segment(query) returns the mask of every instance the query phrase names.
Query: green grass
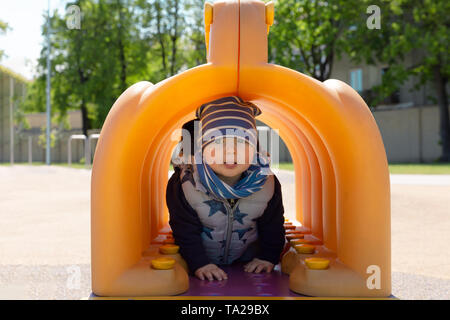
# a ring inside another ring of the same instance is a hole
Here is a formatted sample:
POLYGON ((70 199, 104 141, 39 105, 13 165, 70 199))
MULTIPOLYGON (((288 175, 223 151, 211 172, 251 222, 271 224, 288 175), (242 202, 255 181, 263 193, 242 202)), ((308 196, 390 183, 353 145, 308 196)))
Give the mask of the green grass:
MULTIPOLYGON (((66 167, 74 168, 79 169, 86 169, 86 167, 84 164, 76 163, 72 163, 70 166, 66 163, 52 163, 51 165, 66 167)), ((46 164, 43 162, 32 162, 31 166, 42 166, 46 164)), ((29 165, 29 163, 27 162, 25 163, 14 163, 14 165, 29 165)), ((10 166, 10 163, 8 162, 4 163, 0 163, 0 165, 5 166, 10 166)))
POLYGON ((294 167, 293 163, 279 163, 279 169, 286 170, 294 171, 294 167))
MULTIPOLYGON (((418 164, 412 163, 397 163, 395 164, 389 164, 389 170, 391 174, 450 174, 450 163, 430 163, 426 164, 416 163, 418 164)), ((292 163, 280 163, 279 166, 280 169, 294 171, 294 167, 292 163)))
MULTIPOLYGON (((425 164, 403 163, 397 163, 395 164, 389 164, 389 170, 391 174, 450 174, 450 163, 429 163, 425 164)), ((51 165, 75 168, 78 169, 84 169, 86 168, 84 164, 74 163, 70 166, 66 163, 55 163, 51 165)), ((285 170, 294 171, 293 163, 280 163, 279 166, 280 169, 285 170)), ((35 166, 46 165, 42 162, 33 162, 32 165, 35 166)), ((6 166, 11 165, 8 163, 0 163, 1 166, 6 166)), ((28 165, 28 163, 17 163, 14 165, 28 165)), ((171 164, 170 166, 170 170, 174 170, 171 164)))
POLYGON ((440 163, 418 164, 404 164, 398 163, 400 164, 390 164, 389 167, 390 173, 395 174, 450 174, 450 163, 440 163))

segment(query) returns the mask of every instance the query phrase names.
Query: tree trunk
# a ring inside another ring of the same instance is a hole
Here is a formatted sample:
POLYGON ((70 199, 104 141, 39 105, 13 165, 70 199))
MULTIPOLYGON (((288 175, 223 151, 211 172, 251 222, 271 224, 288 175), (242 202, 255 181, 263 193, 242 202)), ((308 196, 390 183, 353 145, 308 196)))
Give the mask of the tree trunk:
POLYGON ((444 162, 450 162, 450 122, 448 106, 448 101, 446 89, 446 85, 447 79, 442 76, 441 69, 441 65, 434 66, 434 74, 435 84, 437 95, 440 119, 440 137, 442 148, 442 154, 439 161, 444 162))
POLYGON ((127 76, 127 64, 125 54, 125 46, 122 40, 123 34, 123 15, 122 8, 123 8, 122 4, 120 0, 118 0, 117 5, 118 5, 119 15, 118 36, 118 37, 119 59, 121 68, 120 81, 121 91, 124 92, 127 88, 126 80, 127 76))
POLYGON ((159 1, 158 0, 155 4, 157 13, 156 17, 157 19, 157 30, 158 40, 161 47, 161 56, 164 74, 167 75, 167 68, 166 57, 165 46, 163 36, 163 32, 161 24, 162 24, 162 16, 161 12, 162 10, 161 5, 159 1))
POLYGON ((84 101, 84 97, 81 102, 81 106, 80 107, 82 115, 82 127, 83 133, 87 138, 88 136, 88 131, 90 128, 90 121, 88 117, 88 112, 85 100, 84 101))
POLYGON ((170 72, 172 77, 175 74, 176 66, 177 43, 178 35, 178 27, 179 7, 179 0, 175 1, 174 16, 174 26, 173 35, 171 36, 172 44, 171 68, 170 72))

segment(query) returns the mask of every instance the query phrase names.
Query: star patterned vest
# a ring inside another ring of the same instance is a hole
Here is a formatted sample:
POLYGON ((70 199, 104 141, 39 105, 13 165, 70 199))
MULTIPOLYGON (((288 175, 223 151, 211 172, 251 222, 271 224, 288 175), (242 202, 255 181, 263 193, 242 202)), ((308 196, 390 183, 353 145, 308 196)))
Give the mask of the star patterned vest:
POLYGON ((179 166, 181 170, 180 177, 183 191, 186 199, 192 208, 196 211, 203 226, 202 237, 204 247, 207 255, 211 262, 218 265, 223 264, 230 264, 241 256, 247 248, 247 247, 258 239, 258 233, 256 220, 263 214, 268 204, 274 193, 274 175, 269 175, 262 189, 245 198, 236 199, 234 206, 231 206, 229 202, 215 197, 207 192, 200 180, 195 165, 183 164, 179 166))

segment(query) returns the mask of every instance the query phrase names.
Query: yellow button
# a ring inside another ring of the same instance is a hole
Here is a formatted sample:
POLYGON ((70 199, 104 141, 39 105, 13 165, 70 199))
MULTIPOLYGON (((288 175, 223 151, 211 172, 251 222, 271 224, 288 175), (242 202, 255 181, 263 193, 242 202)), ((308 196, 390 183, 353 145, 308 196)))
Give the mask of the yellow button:
POLYGON ((152 268, 159 270, 164 270, 171 269, 174 267, 175 261, 174 259, 166 257, 162 257, 151 260, 151 264, 152 268))
POLYGON ((163 242, 163 244, 175 244, 175 240, 173 238, 171 239, 165 239, 163 242))
POLYGON ((298 244, 294 246, 294 247, 297 252, 297 253, 306 254, 311 254, 315 252, 315 247, 314 245, 304 244, 298 244))
POLYGON ((292 246, 294 246, 300 244, 310 244, 310 241, 305 239, 294 239, 290 240, 291 247, 292 246))
POLYGON ((172 244, 165 244, 159 247, 159 252, 163 254, 174 254, 178 253, 179 247, 178 245, 172 244))
POLYGON ((303 239, 304 237, 304 235, 302 234, 286 234, 286 238, 289 242, 289 240, 298 239, 303 239))
POLYGON ((310 269, 319 270, 323 270, 328 268, 329 266, 329 260, 324 258, 309 258, 305 259, 306 266, 310 269))
POLYGON ((286 234, 300 234, 304 235, 304 232, 297 230, 286 230, 286 234))

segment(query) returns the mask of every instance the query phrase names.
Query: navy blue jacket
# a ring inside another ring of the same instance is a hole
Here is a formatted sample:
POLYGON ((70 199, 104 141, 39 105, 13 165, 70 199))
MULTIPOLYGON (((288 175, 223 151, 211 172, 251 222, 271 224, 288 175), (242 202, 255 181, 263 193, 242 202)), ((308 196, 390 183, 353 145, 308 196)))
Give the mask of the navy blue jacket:
MULTIPOLYGON (((193 273, 199 268, 210 263, 203 246, 201 235, 202 229, 202 225, 196 211, 190 206, 185 197, 180 180, 180 169, 175 166, 175 172, 169 179, 166 191, 166 203, 169 210, 170 217, 169 222, 176 244, 180 246, 180 253, 187 263, 190 271, 193 273)), ((284 209, 282 201, 281 185, 275 175, 275 184, 274 193, 261 217, 257 219, 258 241, 261 249, 256 258, 268 261, 274 264, 278 263, 285 243, 284 216, 284 209)))

